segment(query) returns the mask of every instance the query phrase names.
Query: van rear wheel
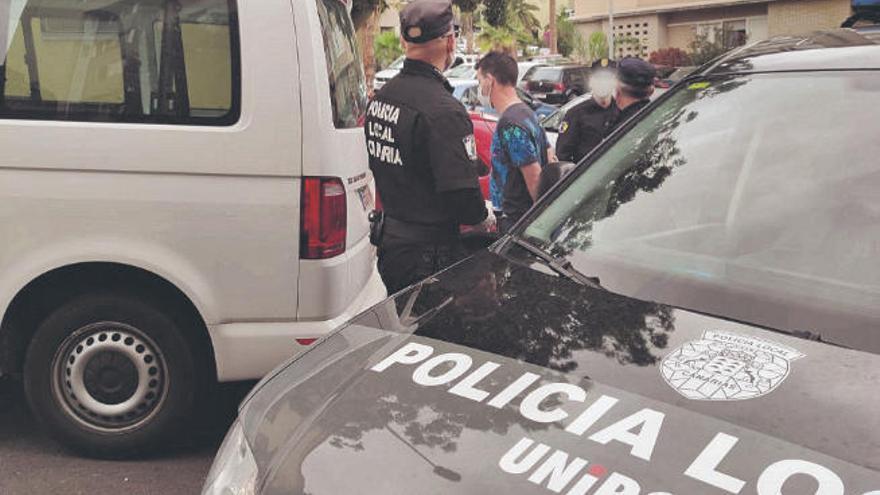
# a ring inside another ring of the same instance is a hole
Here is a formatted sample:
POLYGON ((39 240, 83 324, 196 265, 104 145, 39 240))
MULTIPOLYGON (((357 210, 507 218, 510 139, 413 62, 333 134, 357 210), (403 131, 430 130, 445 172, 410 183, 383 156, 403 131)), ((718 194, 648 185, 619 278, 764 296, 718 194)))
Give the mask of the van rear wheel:
POLYGON ((151 450, 160 445, 193 414, 198 372, 190 345, 174 318, 160 309, 158 305, 133 295, 93 294, 76 298, 59 306, 39 326, 27 350, 24 372, 24 385, 30 407, 37 418, 65 445, 85 454, 100 457, 127 457, 151 450))

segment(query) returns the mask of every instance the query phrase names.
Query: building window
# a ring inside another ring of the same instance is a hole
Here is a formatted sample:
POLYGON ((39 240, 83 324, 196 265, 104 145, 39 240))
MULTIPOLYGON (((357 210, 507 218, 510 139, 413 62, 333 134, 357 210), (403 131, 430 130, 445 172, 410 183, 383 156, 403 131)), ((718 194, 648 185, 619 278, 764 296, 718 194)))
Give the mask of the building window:
POLYGON ((629 24, 622 24, 613 26, 616 56, 619 58, 630 57, 647 57, 648 53, 649 39, 650 30, 647 22, 632 22, 629 24))
POLYGON ((734 21, 724 21, 722 29, 724 36, 724 44, 725 48, 732 48, 745 45, 747 41, 747 37, 746 20, 736 20, 734 21))
POLYGON ((748 40, 747 28, 745 19, 738 20, 732 20, 701 24, 696 26, 696 31, 697 35, 706 36, 708 41, 713 43, 717 42, 721 42, 726 50, 745 45, 748 40))

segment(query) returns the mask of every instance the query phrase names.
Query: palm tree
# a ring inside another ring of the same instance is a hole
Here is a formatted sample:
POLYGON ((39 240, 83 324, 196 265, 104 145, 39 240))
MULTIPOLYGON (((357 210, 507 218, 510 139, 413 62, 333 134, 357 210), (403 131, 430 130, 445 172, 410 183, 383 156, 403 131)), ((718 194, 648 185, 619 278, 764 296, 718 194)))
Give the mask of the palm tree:
POLYGON ((454 0, 454 4, 458 7, 461 13, 462 34, 466 41, 466 49, 468 53, 473 53, 474 49, 474 13, 480 5, 480 0, 454 0))
POLYGON ((375 37, 378 31, 379 25, 379 15, 388 6, 385 0, 354 0, 352 4, 351 15, 356 31, 358 41, 360 48, 362 60, 368 88, 372 88, 376 64, 374 47, 375 37))
POLYGON ((484 19, 490 26, 498 28, 506 25, 507 21, 507 15, 508 11, 507 6, 507 0, 483 0, 485 7, 483 14, 484 19))
POLYGON ((557 31, 556 8, 556 0, 549 0, 549 19, 550 45, 549 47, 552 54, 556 54, 558 52, 557 43, 558 35, 557 31))
POLYGON ((508 0, 508 18, 515 23, 519 24, 520 28, 531 33, 536 38, 540 34, 541 28, 541 21, 535 16, 539 9, 537 6, 525 0, 508 0))
POLYGON ((517 37, 515 32, 505 26, 497 27, 484 23, 481 27, 481 32, 477 39, 483 52, 494 51, 500 51, 516 56, 517 37))

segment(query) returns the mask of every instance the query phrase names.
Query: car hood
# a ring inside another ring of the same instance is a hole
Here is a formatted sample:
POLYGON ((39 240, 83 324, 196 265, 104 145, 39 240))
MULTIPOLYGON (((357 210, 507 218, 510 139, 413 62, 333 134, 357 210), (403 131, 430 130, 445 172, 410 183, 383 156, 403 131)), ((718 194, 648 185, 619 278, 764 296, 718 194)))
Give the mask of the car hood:
POLYGON ((880 489, 880 393, 880 357, 576 284, 536 265, 484 252, 374 307, 262 382, 241 408, 241 422, 259 468, 262 493, 454 493, 713 494, 864 494, 880 489))

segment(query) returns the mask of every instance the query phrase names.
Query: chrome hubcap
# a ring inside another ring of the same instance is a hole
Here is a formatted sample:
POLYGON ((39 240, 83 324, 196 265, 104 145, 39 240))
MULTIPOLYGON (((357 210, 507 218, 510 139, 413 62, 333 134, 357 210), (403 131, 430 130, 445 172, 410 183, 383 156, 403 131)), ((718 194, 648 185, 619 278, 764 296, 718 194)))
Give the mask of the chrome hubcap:
POLYGON ((167 390, 167 369, 164 358, 153 341, 134 327, 116 322, 101 322, 81 328, 68 337, 59 349, 53 365, 55 380, 53 388, 64 406, 80 421, 93 428, 115 430, 135 427, 149 419, 164 400, 167 390))

